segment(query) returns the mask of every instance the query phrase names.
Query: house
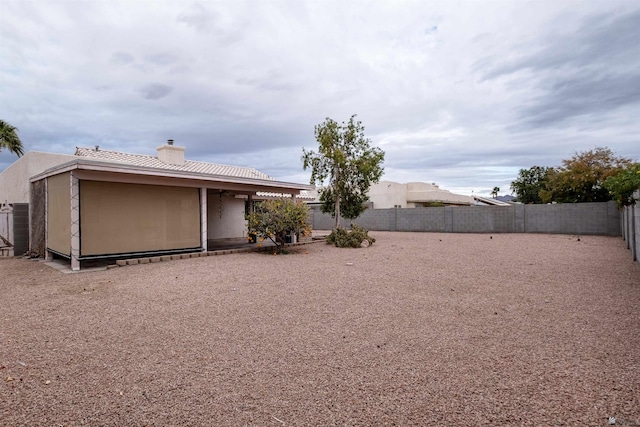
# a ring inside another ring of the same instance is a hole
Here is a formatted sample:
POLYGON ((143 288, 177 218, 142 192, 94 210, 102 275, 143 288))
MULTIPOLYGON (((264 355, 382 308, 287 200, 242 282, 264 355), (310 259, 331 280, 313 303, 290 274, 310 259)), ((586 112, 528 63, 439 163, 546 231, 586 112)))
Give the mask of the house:
POLYGON ((497 198, 491 198, 479 196, 473 196, 474 200, 476 201, 476 205, 489 206, 511 206, 511 203, 503 201, 497 198))
POLYGON ((240 238, 248 235, 244 214, 254 200, 278 195, 294 198, 313 186, 279 181, 253 168, 222 165, 184 159, 185 148, 169 142, 157 148, 157 156, 124 153, 96 148, 77 148, 74 156, 54 157, 44 161, 41 155, 26 155, 0 174, 0 197, 12 202, 28 202, 30 206, 30 250, 48 258, 56 256, 69 259, 73 270, 79 270, 84 260, 156 255, 185 252, 206 251, 210 240, 240 238), (38 158, 38 164, 34 167, 32 160, 38 158))
MULTIPOLYGON (((381 181, 371 186, 368 195, 370 200, 366 203, 367 209, 408 208, 442 206, 508 206, 511 204, 496 199, 456 194, 440 188, 434 183, 415 182, 407 183, 400 183, 389 181, 381 181)), ((318 209, 321 204, 316 191, 309 192, 309 197, 314 199, 307 202, 313 209, 318 209)))
POLYGON ((404 184, 390 181, 382 181, 371 186, 369 193, 369 197, 374 209, 428 207, 435 204, 453 206, 467 206, 475 204, 473 197, 451 193, 450 191, 439 188, 435 183, 413 182, 404 184))
MULTIPOLYGON (((368 194, 369 200, 366 208, 373 209, 406 208, 425 207, 436 205, 461 206, 467 206, 477 204, 473 197, 451 193, 450 191, 441 189, 434 183, 415 182, 407 183, 400 183, 389 181, 380 181, 370 187, 368 194)), ((308 203, 316 209, 320 204, 317 192, 313 192, 314 200, 308 203)))

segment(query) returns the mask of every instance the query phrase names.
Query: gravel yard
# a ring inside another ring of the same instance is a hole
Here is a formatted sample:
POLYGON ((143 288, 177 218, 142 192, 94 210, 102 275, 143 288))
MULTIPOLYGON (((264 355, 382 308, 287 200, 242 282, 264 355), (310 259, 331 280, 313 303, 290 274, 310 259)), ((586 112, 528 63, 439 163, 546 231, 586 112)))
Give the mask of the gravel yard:
POLYGON ((298 247, 296 253, 275 256, 262 253, 244 253, 117 268, 99 272, 63 274, 38 261, 0 258, 0 425, 7 426, 188 426, 407 425, 475 426, 479 425, 606 426, 614 416, 616 425, 640 425, 640 270, 620 237, 513 234, 493 235, 371 232, 378 242, 366 249, 340 249, 320 243, 298 247))

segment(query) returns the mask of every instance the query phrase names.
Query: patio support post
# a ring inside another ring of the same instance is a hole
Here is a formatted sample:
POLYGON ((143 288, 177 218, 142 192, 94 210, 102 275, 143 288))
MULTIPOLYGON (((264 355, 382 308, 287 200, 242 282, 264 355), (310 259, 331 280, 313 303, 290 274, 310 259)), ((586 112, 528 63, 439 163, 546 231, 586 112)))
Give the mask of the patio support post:
MULTIPOLYGON (((295 233, 292 234, 291 239, 291 243, 295 244, 298 242, 299 230, 295 230, 295 233)), ((291 193, 291 197, 293 202, 295 203, 296 201, 296 195, 295 193, 291 193)))
POLYGON ((207 188, 200 188, 200 217, 201 239, 201 243, 202 251, 205 252, 208 250, 208 234, 207 225, 208 221, 207 212, 208 212, 207 205, 207 188))
POLYGON ((44 182, 45 188, 45 217, 44 221, 45 235, 45 242, 44 246, 45 258, 46 261, 50 261, 53 257, 51 253, 47 250, 48 246, 48 178, 45 178, 44 182))
POLYGON ((79 259, 80 253, 80 211, 79 188, 79 180, 72 171, 70 174, 71 210, 71 246, 70 250, 71 266, 72 271, 80 271, 80 263, 79 259))

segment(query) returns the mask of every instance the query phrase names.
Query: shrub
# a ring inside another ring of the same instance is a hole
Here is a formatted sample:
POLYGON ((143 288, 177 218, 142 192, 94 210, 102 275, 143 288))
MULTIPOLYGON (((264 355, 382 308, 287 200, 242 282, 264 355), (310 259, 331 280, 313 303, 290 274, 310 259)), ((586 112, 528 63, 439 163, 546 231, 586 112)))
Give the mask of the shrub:
POLYGON ((351 247, 356 248, 361 247, 362 243, 366 240, 370 246, 375 242, 375 238, 368 236, 368 230, 356 224, 351 224, 351 230, 346 230, 340 227, 332 231, 330 235, 327 238, 327 244, 333 244, 337 247, 351 247))
POLYGON ((247 215, 249 230, 249 239, 254 242, 257 237, 261 242, 267 238, 273 241, 276 246, 278 252, 282 252, 286 241, 286 236, 292 233, 296 233, 300 231, 304 234, 309 234, 311 228, 309 220, 309 209, 307 205, 300 201, 295 202, 291 199, 285 198, 279 199, 267 200, 256 205, 255 211, 247 215))

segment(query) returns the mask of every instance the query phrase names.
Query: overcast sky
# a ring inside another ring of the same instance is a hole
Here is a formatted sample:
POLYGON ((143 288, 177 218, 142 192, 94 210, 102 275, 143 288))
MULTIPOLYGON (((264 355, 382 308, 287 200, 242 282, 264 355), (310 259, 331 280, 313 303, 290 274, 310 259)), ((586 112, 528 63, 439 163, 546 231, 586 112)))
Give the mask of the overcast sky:
MULTIPOLYGON (((17 127, 26 150, 73 154, 77 145, 152 155, 169 137, 185 148, 187 159, 254 167, 282 181, 308 183, 310 172, 302 170, 302 147, 315 150, 314 127, 328 117, 342 123, 355 113, 363 123, 367 137, 386 152, 384 179, 401 182, 426 181, 460 194, 489 194, 495 185, 501 188, 500 194, 511 194, 509 185, 522 167, 557 166, 577 152, 605 145, 618 154, 640 162, 640 1, 412 1, 170 1, 0 0, 0 118, 17 127)), ((0 171, 17 158, 5 150, 0 155, 0 171)))

